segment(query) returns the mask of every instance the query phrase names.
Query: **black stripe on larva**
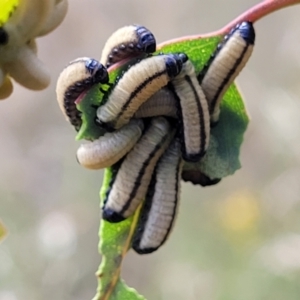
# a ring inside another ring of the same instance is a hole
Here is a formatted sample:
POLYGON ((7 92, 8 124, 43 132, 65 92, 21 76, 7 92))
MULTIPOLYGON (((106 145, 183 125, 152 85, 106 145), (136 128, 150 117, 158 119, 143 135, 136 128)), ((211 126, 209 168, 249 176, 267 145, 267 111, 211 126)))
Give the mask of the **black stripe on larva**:
POLYGON ((111 169, 111 176, 110 181, 108 185, 108 187, 105 193, 105 197, 103 201, 103 204, 102 209, 104 208, 108 198, 109 194, 114 183, 116 179, 117 174, 121 166, 124 159, 124 157, 121 159, 116 163, 114 165, 110 167, 111 169))
POLYGON ((105 208, 105 205, 108 199, 109 195, 117 176, 117 174, 120 168, 125 157, 122 158, 122 159, 112 166, 111 165, 111 170, 112 172, 110 181, 107 189, 105 194, 105 198, 103 202, 102 211, 102 218, 112 223, 117 223, 122 221, 126 219, 120 214, 118 214, 114 211, 110 209, 105 208))
MULTIPOLYGON (((176 202, 173 210, 172 219, 169 225, 169 227, 164 237, 161 242, 157 247, 145 248, 143 249, 139 248, 139 244, 142 239, 151 208, 155 189, 156 180, 157 166, 153 174, 144 203, 141 214, 139 222, 138 227, 133 238, 132 244, 132 248, 139 254, 149 254, 155 251, 164 244, 168 237, 173 225, 175 218, 178 203, 179 183, 178 181, 179 177, 178 175, 180 167, 180 158, 177 163, 176 172, 175 192, 176 198, 175 200, 176 202)), ((155 212, 158 213, 160 212, 155 212)))
MULTIPOLYGON (((132 99, 139 93, 150 83, 155 79, 161 76, 166 73, 166 70, 163 70, 163 71, 156 73, 145 80, 133 91, 131 93, 128 99, 122 107, 122 108, 118 114, 115 118, 116 120, 120 118, 126 110, 126 109, 130 104, 132 99)), ((109 127, 110 127, 109 124, 105 124, 109 127)), ((114 88, 118 88, 117 86, 114 88)))
POLYGON ((183 149, 184 145, 182 145, 184 140, 183 127, 183 122, 182 113, 180 105, 180 99, 176 92, 175 88, 172 82, 169 82, 167 86, 171 93, 173 94, 176 101, 177 115, 178 128, 176 134, 178 137, 181 143, 181 146, 183 149))
POLYGON ((235 72, 237 68, 240 64, 244 57, 248 49, 249 45, 245 45, 247 46, 244 48, 242 53, 238 60, 237 59, 235 63, 229 71, 227 75, 223 80, 217 91, 217 92, 214 98, 212 99, 210 109, 209 107, 211 114, 214 110, 216 105, 216 103, 224 87, 229 81, 232 76, 235 72))
MULTIPOLYGON (((101 105, 103 105, 109 100, 109 96, 110 94, 113 90, 115 88, 118 86, 118 83, 126 72, 132 67, 141 61, 142 60, 138 59, 129 65, 128 65, 127 69, 122 71, 120 75, 116 78, 115 83, 113 84, 108 83, 109 87, 109 88, 104 95, 101 105)), ((111 124, 102 122, 96 115, 94 122, 97 125, 101 127, 108 132, 112 132, 116 130, 115 129, 111 124)), ((94 107, 97 109, 100 107, 98 106, 94 107)))
POLYGON ((181 145, 182 156, 184 160, 192 162, 196 162, 199 161, 202 156, 206 153, 205 148, 205 144, 206 138, 204 120, 203 110, 200 101, 199 96, 196 91, 190 78, 187 74, 184 78, 190 86, 192 88, 196 101, 197 99, 197 104, 199 115, 199 120, 201 128, 200 135, 201 133, 200 139, 201 147, 200 152, 194 155, 188 155, 185 143, 184 128, 183 116, 181 106, 181 102, 185 100, 184 99, 180 99, 172 82, 168 84, 168 89, 172 92, 177 103, 177 113, 179 126, 178 135, 180 137, 181 145))
POLYGON ((236 25, 229 33, 229 34, 224 36, 223 40, 219 43, 214 53, 212 54, 207 62, 197 77, 198 80, 201 85, 201 83, 210 66, 215 58, 219 53, 223 47, 234 33, 238 30, 240 30, 240 34, 243 39, 249 44, 253 45, 255 40, 255 33, 253 25, 251 22, 246 22, 246 21, 236 25))
POLYGON ((152 198, 154 193, 155 179, 155 173, 154 173, 149 186, 148 193, 144 202, 139 222, 138 227, 135 232, 132 243, 132 247, 136 253, 141 254, 147 254, 155 251, 159 248, 158 247, 154 248, 150 248, 144 249, 139 248, 139 244, 142 238, 149 215, 152 204, 152 198))
MULTIPOLYGON (((117 212, 109 208, 105 207, 104 206, 103 215, 103 219, 112 223, 120 222, 124 220, 125 219, 123 215, 130 206, 131 203, 136 195, 137 191, 141 184, 141 181, 149 164, 157 152, 162 146, 165 142, 165 138, 161 138, 160 142, 158 142, 149 154, 148 157, 140 167, 136 177, 135 176, 134 182, 133 182, 129 185, 132 186, 131 192, 123 196, 125 197, 124 205, 121 210, 117 212)), ((150 128, 149 126, 144 134, 145 136, 150 128)), ((108 197, 106 198, 107 200, 109 196, 109 194, 107 194, 108 197)))
POLYGON ((138 175, 134 184, 134 186, 129 196, 128 200, 120 212, 120 214, 123 214, 129 207, 136 194, 139 187, 141 183, 141 180, 145 172, 147 167, 156 153, 161 147, 162 145, 165 141, 163 138, 160 143, 157 144, 149 155, 148 159, 145 161, 138 173, 138 175))
POLYGON ((184 61, 185 56, 181 55, 177 55, 169 54, 171 55, 167 55, 165 61, 166 69, 160 72, 158 72, 149 77, 145 80, 138 86, 136 88, 134 91, 132 91, 128 99, 117 116, 116 119, 120 118, 130 103, 133 98, 139 93, 150 83, 157 78, 161 76, 166 73, 167 73, 170 78, 173 78, 179 74, 182 68, 182 65, 184 61))
MULTIPOLYGON (((104 201, 102 217, 107 221, 112 223, 116 223, 125 220, 124 216, 122 215, 129 207, 136 194, 137 191, 141 183, 141 178, 142 178, 149 163, 164 142, 163 140, 157 144, 153 150, 149 155, 148 159, 144 163, 140 169, 132 190, 130 194, 125 196, 129 197, 127 201, 121 211, 117 212, 109 208, 105 208, 105 205, 109 196, 112 187, 115 181, 118 172, 123 162, 126 158, 126 156, 120 160, 117 164, 112 167, 114 172, 110 182, 109 187, 106 193, 106 196, 104 201)), ((150 127, 150 120, 146 120, 144 123, 145 125, 145 129, 143 134, 146 134, 150 127)))
POLYGON ((8 43, 9 39, 8 33, 6 31, 3 27, 0 27, 0 45, 4 45, 8 43))
MULTIPOLYGON (((201 145, 199 153, 198 153, 194 155, 189 155, 186 153, 186 149, 184 149, 185 151, 183 153, 183 158, 188 161, 192 161, 196 162, 199 161, 202 156, 204 156, 205 152, 205 145, 207 137, 205 132, 204 115, 203 109, 200 102, 199 96, 189 76, 185 75, 185 79, 188 83, 193 91, 194 96, 197 104, 198 113, 199 113, 200 133, 200 143, 201 145)), ((193 128, 189 129, 192 130, 192 129, 193 128)))
POLYGON ((169 234, 174 222, 177 209, 179 193, 180 176, 179 175, 180 165, 181 163, 179 158, 176 169, 176 180, 175 187, 176 201, 172 216, 172 222, 171 220, 170 225, 167 231, 164 239, 162 240, 161 245, 165 242, 169 235, 169 234))
MULTIPOLYGON (((104 128, 109 131, 115 131, 115 123, 117 123, 119 119, 122 119, 123 114, 126 114, 128 106, 131 104, 133 99, 140 93, 142 93, 143 89, 148 85, 149 85, 155 80, 167 73, 170 80, 179 74, 182 68, 183 63, 188 57, 184 54, 169 54, 164 56, 164 63, 165 68, 161 71, 159 71, 150 76, 146 78, 143 78, 143 70, 140 70, 141 74, 141 79, 144 79, 131 93, 119 109, 119 112, 114 115, 114 119, 107 122, 103 122, 99 116, 97 111, 97 116, 99 119, 98 124, 104 128)), ((118 85, 123 77, 122 75, 121 78, 115 83, 114 89, 118 89, 118 85)), ((110 95, 105 100, 103 104, 106 104, 110 99, 110 95)), ((127 70, 127 72, 130 71, 130 66, 127 70)), ((124 82, 121 83, 124 84, 124 82)))

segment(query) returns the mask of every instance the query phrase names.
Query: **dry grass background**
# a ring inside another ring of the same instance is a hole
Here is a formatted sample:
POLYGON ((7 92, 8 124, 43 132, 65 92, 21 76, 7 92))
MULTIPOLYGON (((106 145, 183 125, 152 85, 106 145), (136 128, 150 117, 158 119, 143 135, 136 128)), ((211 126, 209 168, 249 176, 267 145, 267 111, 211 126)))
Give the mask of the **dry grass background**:
MULTIPOLYGON (((252 119, 247 131, 241 155, 242 169, 213 188, 203 188, 183 183, 182 198, 177 223, 168 243, 153 255, 139 256, 130 252, 123 267, 123 275, 126 281, 149 299, 230 300, 295 300, 300 298, 300 120, 300 5, 273 14, 256 24, 257 40, 253 56, 238 80, 252 119)), ((184 35, 209 32, 219 28, 257 2, 253 0, 160 1, 70 0, 68 15, 62 25, 54 32, 38 41, 40 58, 47 64, 52 74, 52 85, 42 92, 33 92, 17 86, 11 98, 0 103, 0 216, 11 233, 0 246, 0 300, 44 300, 91 299, 95 293, 96 281, 94 274, 101 259, 97 253, 99 215, 98 191, 101 185, 102 173, 83 169, 75 161, 75 152, 79 144, 74 141, 75 131, 64 120, 56 102, 55 91, 56 77, 69 60, 82 56, 99 57, 105 41, 113 31, 126 24, 139 23, 148 27, 155 35, 158 42, 184 35)))

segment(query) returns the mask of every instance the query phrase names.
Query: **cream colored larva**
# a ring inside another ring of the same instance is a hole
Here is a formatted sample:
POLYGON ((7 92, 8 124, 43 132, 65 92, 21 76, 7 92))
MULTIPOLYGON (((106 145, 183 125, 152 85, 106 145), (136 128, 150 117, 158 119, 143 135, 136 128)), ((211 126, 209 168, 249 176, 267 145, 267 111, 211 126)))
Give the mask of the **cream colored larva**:
POLYGON ((80 113, 77 109, 75 102, 82 94, 94 85, 99 83, 106 84, 108 83, 108 74, 106 68, 96 60, 91 58, 83 57, 70 62, 67 66, 61 73, 57 81, 56 91, 58 104, 61 110, 68 120, 78 131, 82 123, 80 113))
POLYGON ((209 105, 211 117, 211 122, 218 122, 220 111, 220 103, 226 91, 233 82, 247 62, 251 55, 253 50, 255 38, 255 32, 251 22, 243 22, 237 25, 224 39, 218 46, 217 50, 211 57, 207 64, 201 72, 198 77, 199 82, 207 98, 209 105))
POLYGON ((182 65, 186 58, 185 54, 168 54, 149 57, 137 63, 127 70, 116 84, 116 85, 108 97, 107 102, 98 108, 97 113, 97 117, 100 124, 101 125, 108 130, 114 130, 120 128, 128 123, 140 106, 175 77, 179 74, 182 68, 182 65))
POLYGON ((203 91, 197 80, 194 67, 190 60, 187 60, 184 65, 180 74, 175 78, 172 81, 168 86, 175 94, 179 105, 179 118, 182 123, 182 155, 184 160, 194 162, 199 161, 200 159, 205 153, 209 143, 210 129, 210 118, 207 100, 203 91))
POLYGON ((156 163, 169 145, 175 133, 170 124, 166 119, 162 117, 152 119, 150 124, 143 135, 133 148, 124 159, 116 171, 116 175, 112 179, 103 207, 103 219, 114 223, 122 221, 134 213, 139 205, 143 200, 147 192, 148 188, 156 163))
POLYGON ((77 159, 80 164, 85 167, 91 169, 100 169, 110 167, 118 161, 128 153, 134 146, 141 136, 144 128, 143 120, 135 119, 137 120, 131 120, 128 124, 112 133, 106 133, 95 141, 90 142, 81 145, 77 151, 77 159))
POLYGON ((169 235, 174 224, 180 195, 180 183, 182 166, 182 162, 180 146, 180 141, 176 138, 158 162, 152 178, 151 182, 140 216, 136 231, 133 238, 132 246, 135 251, 140 254, 147 254, 156 250, 165 242, 169 235))
POLYGON ((131 26, 126 26, 119 29, 110 36, 105 45, 103 49, 100 61, 104 65, 108 68, 108 67, 117 62, 122 60, 140 55, 145 53, 147 54, 155 52, 156 48, 156 41, 154 36, 148 29, 143 26, 137 25, 129 25, 131 26))
POLYGON ((163 88, 160 90, 152 96, 145 102, 142 104, 134 115, 134 118, 143 118, 159 116, 166 116, 174 118, 177 118, 177 102, 173 93, 171 92, 166 88, 163 88))

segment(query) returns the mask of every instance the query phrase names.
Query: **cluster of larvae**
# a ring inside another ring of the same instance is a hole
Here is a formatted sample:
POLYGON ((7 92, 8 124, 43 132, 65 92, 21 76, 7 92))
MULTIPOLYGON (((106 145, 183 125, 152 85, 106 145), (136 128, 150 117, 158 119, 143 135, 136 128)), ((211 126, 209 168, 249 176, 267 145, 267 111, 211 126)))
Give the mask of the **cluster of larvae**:
MULTIPOLYGON (((104 48, 100 62, 90 58, 80 58, 71 62, 62 72, 57 83, 57 96, 59 105, 69 122, 78 130, 82 124, 81 117, 76 105, 91 87, 98 84, 110 86, 97 110, 96 122, 101 130, 105 129, 105 134, 96 140, 81 145, 77 152, 78 162, 85 167, 92 169, 111 168, 112 175, 103 206, 103 219, 116 224, 131 216, 142 202, 143 203, 136 231, 133 238, 132 247, 136 252, 141 254, 153 252, 163 244, 167 238, 174 222, 179 199, 183 161, 197 163, 204 156, 209 143, 210 127, 218 122, 220 111, 220 103, 224 94, 246 63, 252 53, 255 37, 254 29, 251 22, 243 22, 232 29, 219 45, 201 72, 197 75, 193 65, 185 53, 166 53, 152 54, 156 49, 156 42, 152 33, 144 27, 135 25, 122 28, 115 32, 108 40, 104 48), (109 83, 109 67, 125 59, 137 58, 114 83, 109 83)), ((201 173, 195 182, 202 185, 214 184, 220 180, 212 179, 201 173)))

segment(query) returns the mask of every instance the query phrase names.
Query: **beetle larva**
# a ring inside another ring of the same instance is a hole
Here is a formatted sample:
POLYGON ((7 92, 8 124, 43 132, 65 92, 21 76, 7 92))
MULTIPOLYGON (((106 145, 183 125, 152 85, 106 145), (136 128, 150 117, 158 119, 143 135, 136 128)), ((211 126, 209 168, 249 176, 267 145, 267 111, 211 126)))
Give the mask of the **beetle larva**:
POLYGON ((247 62, 251 55, 253 50, 255 38, 255 32, 251 22, 243 22, 237 25, 223 40, 218 46, 215 52, 211 57, 207 64, 201 72, 198 77, 199 82, 207 98, 209 105, 211 117, 211 122, 217 122, 219 118, 220 110, 219 106, 224 94, 233 82, 247 62))
POLYGON ((137 25, 129 25, 121 28, 114 32, 107 41, 103 49, 100 62, 107 67, 107 68, 113 64, 124 59, 134 57, 139 55, 143 53, 153 53, 156 49, 156 41, 154 36, 148 29, 143 26, 137 25))
POLYGON ((83 57, 70 62, 66 68, 62 72, 59 77, 57 82, 56 91, 58 103, 63 113, 68 121, 79 131, 81 124, 80 112, 76 108, 75 102, 78 98, 83 97, 84 93, 90 88, 94 85, 100 83, 107 84, 109 79, 107 71, 105 67, 96 60, 91 58, 83 57))
POLYGON ((179 139, 175 139, 158 162, 151 181, 140 216, 136 231, 133 238, 132 246, 135 251, 140 254, 147 254, 156 250, 165 242, 169 235, 173 226, 175 220, 180 194, 180 182, 182 166, 182 162, 179 139))
POLYGON ((97 109, 97 117, 100 125, 109 130, 117 129, 128 123, 140 106, 146 101, 155 93, 163 87, 167 85, 167 83, 179 74, 182 68, 182 64, 187 58, 185 54, 170 54, 164 55, 153 56, 142 60, 128 69, 116 84, 114 88, 108 97, 107 102, 97 109))
POLYGON ((193 64, 188 59, 184 64, 184 65, 180 74, 170 82, 169 87, 175 94, 179 107, 179 120, 181 120, 182 126, 182 155, 184 160, 194 162, 199 161, 202 156, 204 155, 209 143, 210 127, 210 119, 209 110, 206 98, 197 80, 193 64))
POLYGON ((77 159, 80 164, 85 167, 91 169, 100 169, 112 166, 130 151, 134 146, 140 137, 141 137, 144 126, 142 120, 137 119, 131 121, 123 127, 116 131, 112 133, 106 133, 98 139, 88 143, 81 145, 77 151, 77 159))
POLYGON ((121 221, 133 214, 146 195, 153 171, 158 160, 164 152, 170 143, 175 133, 170 124, 164 117, 152 118, 150 125, 137 143, 124 159, 111 183, 111 187, 107 194, 104 204, 103 211, 103 219, 113 223, 121 221))
POLYGON ((177 116, 177 103, 174 94, 170 92, 167 88, 163 88, 160 90, 152 96, 145 102, 142 104, 134 115, 135 118, 143 118, 159 116, 166 116, 176 118, 177 116))

